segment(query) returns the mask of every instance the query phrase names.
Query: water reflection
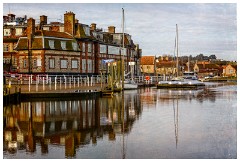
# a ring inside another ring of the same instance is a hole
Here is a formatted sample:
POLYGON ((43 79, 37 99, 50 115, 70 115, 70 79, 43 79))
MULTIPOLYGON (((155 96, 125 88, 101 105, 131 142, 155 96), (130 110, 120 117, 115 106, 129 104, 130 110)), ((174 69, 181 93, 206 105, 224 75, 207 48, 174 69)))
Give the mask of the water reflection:
POLYGON ((36 101, 22 102, 21 104, 4 107, 4 151, 8 151, 10 153, 16 153, 17 150, 24 149, 28 152, 35 152, 37 143, 41 146, 41 153, 44 154, 48 153, 48 145, 51 144, 65 146, 65 157, 74 157, 76 154, 76 149, 92 143, 93 145, 97 144, 98 139, 102 139, 104 135, 108 135, 110 141, 114 141, 116 134, 127 134, 129 133, 134 122, 141 114, 141 106, 139 97, 135 91, 130 91, 125 93, 124 97, 123 99, 122 94, 117 94, 112 97, 81 100, 57 101, 36 101), (11 145, 14 141, 16 145, 11 145))
POLYGON ((4 107, 3 126, 3 149, 5 158, 49 158, 156 158, 236 158, 236 92, 237 94, 236 86, 230 86, 220 87, 218 86, 194 91, 186 90, 168 90, 152 88, 148 88, 128 91, 124 91, 124 94, 118 93, 111 97, 95 98, 72 100, 38 100, 21 102, 20 104, 4 107), (233 105, 228 108, 222 105, 227 101, 233 105), (64 151, 65 157, 60 155, 64 151))

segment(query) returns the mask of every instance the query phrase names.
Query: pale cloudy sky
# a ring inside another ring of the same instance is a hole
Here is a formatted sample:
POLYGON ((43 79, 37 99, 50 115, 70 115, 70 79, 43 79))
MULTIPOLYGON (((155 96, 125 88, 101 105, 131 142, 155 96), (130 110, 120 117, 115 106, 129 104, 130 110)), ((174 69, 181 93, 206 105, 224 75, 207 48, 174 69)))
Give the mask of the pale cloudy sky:
POLYGON ((54 3, 57 1, 46 1, 42 1, 42 3, 33 3, 33 1, 18 3, 18 1, 12 3, 11 0, 3 1, 3 15, 7 15, 9 12, 14 14, 18 17, 26 14, 28 18, 33 17, 38 23, 40 14, 48 16, 48 22, 55 21, 63 21, 64 13, 67 11, 71 11, 75 13, 75 17, 80 20, 78 22, 89 25, 92 23, 96 23, 97 27, 107 31, 108 26, 116 26, 116 32, 121 32, 122 14, 122 7, 125 11, 125 31, 131 35, 135 44, 139 44, 144 56, 153 55, 159 56, 165 54, 169 54, 173 55, 174 49, 176 30, 176 24, 178 24, 179 36, 179 56, 190 55, 195 56, 201 53, 208 55, 214 54, 218 57, 216 58, 234 61, 237 60, 237 1, 219 1, 222 3, 189 3, 177 3, 149 3, 152 1, 141 3, 125 3, 121 2, 115 3, 108 2, 104 3, 99 3, 93 1, 92 3, 71 3, 54 3))

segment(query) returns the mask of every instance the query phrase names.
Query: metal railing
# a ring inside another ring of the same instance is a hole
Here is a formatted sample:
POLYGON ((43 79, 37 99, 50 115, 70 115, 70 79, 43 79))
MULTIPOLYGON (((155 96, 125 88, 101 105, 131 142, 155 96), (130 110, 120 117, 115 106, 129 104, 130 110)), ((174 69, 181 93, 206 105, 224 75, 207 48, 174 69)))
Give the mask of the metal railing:
MULTIPOLYGON (((30 92, 34 85, 35 87, 35 91, 37 91, 41 88, 43 90, 49 89, 52 90, 57 90, 62 89, 73 88, 83 86, 87 87, 94 86, 97 84, 102 84, 100 83, 107 84, 108 77, 105 75, 93 75, 90 77, 86 75, 45 75, 41 74, 37 75, 21 74, 16 74, 14 75, 4 75, 5 81, 4 80, 6 86, 11 87, 11 85, 17 85, 19 86, 24 85, 28 85, 28 88, 30 92)), ((162 76, 136 76, 134 77, 134 81, 139 84, 155 84, 161 81, 165 80, 169 80, 173 77, 165 75, 164 75, 162 76)))

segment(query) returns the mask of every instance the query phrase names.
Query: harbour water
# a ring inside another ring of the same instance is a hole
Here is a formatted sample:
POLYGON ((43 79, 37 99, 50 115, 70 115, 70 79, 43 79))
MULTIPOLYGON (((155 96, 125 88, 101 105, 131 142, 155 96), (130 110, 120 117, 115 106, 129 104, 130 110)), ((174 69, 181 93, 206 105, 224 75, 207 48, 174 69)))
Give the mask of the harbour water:
POLYGON ((174 90, 150 88, 144 88, 136 90, 123 91, 124 93, 117 93, 112 97, 101 97, 82 99, 44 99, 28 100, 16 105, 11 105, 4 107, 3 116, 3 159, 64 159, 68 158, 79 159, 120 159, 124 158, 129 159, 237 159, 237 84, 220 84, 216 83, 211 86, 198 90, 174 90))

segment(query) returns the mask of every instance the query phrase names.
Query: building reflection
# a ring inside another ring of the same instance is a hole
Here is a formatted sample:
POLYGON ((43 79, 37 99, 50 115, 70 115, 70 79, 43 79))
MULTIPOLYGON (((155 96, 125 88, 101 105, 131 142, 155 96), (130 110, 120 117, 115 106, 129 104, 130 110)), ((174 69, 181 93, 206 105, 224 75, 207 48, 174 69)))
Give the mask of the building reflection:
POLYGON ((86 99, 59 101, 55 100, 49 101, 32 101, 22 102, 17 105, 11 105, 4 108, 4 122, 3 135, 4 139, 3 148, 4 150, 14 154, 19 150, 26 150, 26 152, 36 152, 36 145, 40 145, 42 155, 43 154, 48 154, 49 145, 51 144, 65 146, 65 155, 68 159, 76 156, 76 149, 88 144, 97 145, 98 140, 102 140, 103 136, 108 136, 108 140, 114 141, 117 134, 129 133, 134 123, 139 117, 141 115, 142 109, 140 99, 136 92, 124 92, 124 98, 121 93, 117 94, 110 98, 102 98, 86 99))

